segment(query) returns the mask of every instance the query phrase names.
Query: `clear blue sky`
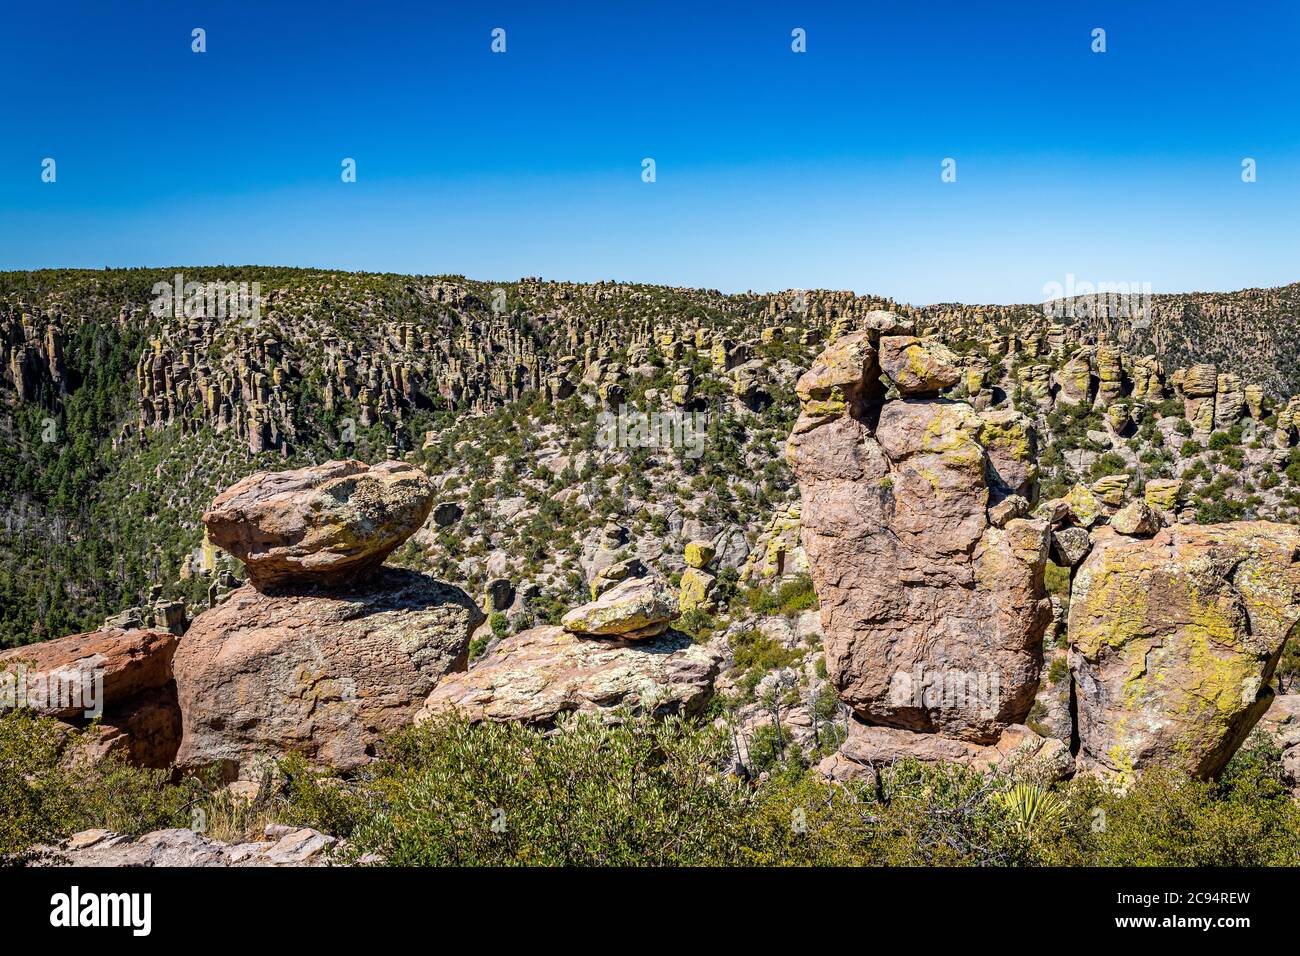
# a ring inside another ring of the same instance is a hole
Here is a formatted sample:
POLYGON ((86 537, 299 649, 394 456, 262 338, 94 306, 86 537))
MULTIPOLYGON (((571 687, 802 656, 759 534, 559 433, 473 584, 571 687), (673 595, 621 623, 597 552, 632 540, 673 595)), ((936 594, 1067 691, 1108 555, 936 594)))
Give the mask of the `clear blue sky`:
POLYGON ((832 3, 604 2, 439 3, 122 0, 118 2, 6 3, 0 30, 0 268, 259 263, 423 273, 459 272, 477 278, 621 279, 736 290, 826 286, 893 295, 903 301, 1036 302, 1052 280, 1151 282, 1156 292, 1288 284, 1300 276, 1300 4, 1287 0, 1206 3, 890 0, 832 3), (1242 157, 1258 160, 1258 182, 1241 182, 1242 157), (356 158, 357 183, 340 182, 342 158, 356 158), (807 54, 790 51, 792 28, 807 30, 807 54), (207 53, 191 53, 192 28, 207 30, 207 53), (492 28, 506 29, 507 53, 490 52, 492 28), (57 183, 41 183, 43 158, 57 160, 57 183), (642 158, 656 159, 657 183, 641 182, 642 158), (942 160, 957 160, 957 182, 940 182, 942 160), (1106 29, 1107 53, 1091 52, 1093 28, 1106 29))

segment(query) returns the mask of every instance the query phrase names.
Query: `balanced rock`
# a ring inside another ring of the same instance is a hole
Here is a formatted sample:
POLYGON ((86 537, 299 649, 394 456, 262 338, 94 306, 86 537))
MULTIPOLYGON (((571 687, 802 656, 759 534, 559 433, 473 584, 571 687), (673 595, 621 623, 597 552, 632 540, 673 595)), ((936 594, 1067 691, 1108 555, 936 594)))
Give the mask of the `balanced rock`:
POLYGON ((203 518, 210 540, 244 562, 252 585, 260 589, 296 584, 345 584, 361 580, 422 525, 433 506, 434 486, 421 470, 402 462, 388 461, 371 467, 358 461, 337 461, 282 472, 257 472, 218 495, 203 518))
POLYGON ((586 635, 616 635, 631 640, 658 635, 667 630, 670 621, 680 616, 678 601, 667 582, 655 575, 638 578, 629 578, 603 592, 594 600, 571 610, 563 616, 561 623, 564 629, 572 633, 586 635))
POLYGON ((1032 422, 1024 415, 1012 409, 989 409, 980 412, 980 424, 977 437, 987 454, 988 465, 999 491, 1006 494, 1017 494, 1029 499, 1036 496, 1035 486, 1038 476, 1038 455, 1036 434, 1032 422))
POLYGON ((875 334, 861 330, 839 338, 821 354, 812 367, 800 377, 796 384, 796 394, 800 401, 800 418, 793 427, 796 433, 832 421, 847 412, 860 417, 871 400, 884 391, 879 381, 880 372, 875 334))
POLYGON ((540 726, 551 726, 559 715, 572 711, 599 713, 624 705, 636 710, 658 714, 700 714, 709 699, 723 658, 720 648, 699 644, 676 630, 634 642, 615 637, 582 637, 556 626, 542 626, 508 637, 468 672, 445 677, 431 693, 417 717, 420 722, 441 713, 456 712, 476 721, 521 721, 540 726))
POLYGON ((1144 501, 1155 508, 1172 513, 1177 508, 1182 489, 1182 479, 1152 479, 1146 483, 1144 490, 1144 501))
POLYGON ((688 567, 698 569, 703 568, 715 557, 715 549, 712 542, 708 540, 696 540, 686 543, 684 554, 684 558, 688 567))
POLYGON ((1027 516, 1029 509, 1028 501, 1019 495, 1011 495, 989 508, 988 512, 990 523, 997 528, 1004 528, 1010 520, 1027 516))
POLYGON ((256 772, 259 758, 298 751, 313 761, 343 771, 367 762, 380 735, 410 722, 439 678, 467 666, 470 635, 485 617, 464 591, 411 571, 384 567, 362 584, 268 595, 248 585, 234 592, 226 602, 198 616, 177 650, 174 667, 185 732, 176 762, 183 769, 220 766, 228 779, 245 778, 256 772))
POLYGON ((597 571, 590 584, 591 592, 593 600, 619 583, 629 579, 643 577, 648 574, 648 570, 644 563, 638 558, 631 558, 603 566, 597 571))
POLYGON ((1081 763, 1105 772, 1126 773, 1153 765, 1173 766, 1203 777, 1216 776, 1269 705, 1274 692, 1268 687, 1283 645, 1300 618, 1300 527, 1266 522, 1236 522, 1224 524, 1165 528, 1151 538, 1128 537, 1106 527, 1094 533, 1092 552, 1075 575, 1068 623, 1070 667, 1075 680, 1081 763))
POLYGON ((1052 531, 1050 556, 1053 562, 1062 568, 1073 568, 1084 559, 1091 547, 1091 539, 1087 529, 1071 526, 1052 531))
POLYGON ((1110 520, 1109 526, 1120 534, 1132 536, 1152 536, 1159 530, 1163 523, 1159 512, 1145 501, 1134 501, 1119 510, 1110 520))

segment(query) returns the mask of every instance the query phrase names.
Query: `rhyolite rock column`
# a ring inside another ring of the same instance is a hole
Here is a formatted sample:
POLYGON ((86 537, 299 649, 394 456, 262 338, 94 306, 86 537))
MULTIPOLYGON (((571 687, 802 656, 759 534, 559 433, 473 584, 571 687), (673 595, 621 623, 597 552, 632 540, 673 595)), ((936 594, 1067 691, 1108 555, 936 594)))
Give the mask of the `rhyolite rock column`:
MULTIPOLYGON (((936 342, 901 332, 879 317, 867 329, 839 337, 797 383, 802 408, 787 449, 802 491, 803 541, 820 603, 829 679, 862 724, 992 745, 1008 727, 1023 722, 1032 704, 1042 662, 1041 640, 1051 615, 1043 580, 1048 544, 1047 521, 1015 516, 996 528, 987 514, 1011 488, 1029 483, 1032 461, 1009 481, 1000 480, 981 435, 1028 434, 1028 425, 999 412, 990 422, 967 403, 939 398, 938 391, 961 380, 956 355, 936 342), (888 402, 889 384, 901 397, 888 402)), ((999 454, 1014 455, 1013 442, 1002 441, 999 454)), ((1028 441, 1021 455, 1031 457, 1028 441)))

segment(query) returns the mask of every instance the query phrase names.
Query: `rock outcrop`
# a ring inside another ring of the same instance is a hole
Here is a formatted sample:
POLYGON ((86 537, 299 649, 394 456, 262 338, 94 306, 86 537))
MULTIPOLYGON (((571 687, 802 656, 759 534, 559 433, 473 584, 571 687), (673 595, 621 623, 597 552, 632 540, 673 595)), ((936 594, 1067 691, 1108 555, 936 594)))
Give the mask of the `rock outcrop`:
POLYGON ((174 663, 185 732, 176 763, 184 769, 220 765, 228 779, 246 778, 258 771, 258 758, 297 751, 315 762, 344 771, 366 763, 381 735, 409 723, 439 678, 467 666, 470 635, 485 617, 464 591, 415 572, 386 568, 353 587, 265 594, 248 585, 238 590, 224 603, 198 617, 184 639, 174 663))
POLYGON ((1081 763, 1105 772, 1127 773, 1154 765, 1174 766, 1203 777, 1217 775, 1274 698, 1269 683, 1285 643, 1300 619, 1300 528, 1267 522, 1237 522, 1228 524, 1166 527, 1151 537, 1132 537, 1106 526, 1093 533, 1091 552, 1076 573, 1069 615, 1070 666, 1075 686, 1081 763))
POLYGON ((823 760, 818 769, 824 775, 839 780, 872 779, 882 769, 905 759, 913 759, 928 763, 953 763, 983 771, 996 771, 1045 780, 1059 780, 1072 772, 1073 759, 1066 744, 1054 738, 1045 738, 1023 725, 1011 725, 1004 729, 996 741, 988 744, 977 744, 935 734, 919 734, 894 728, 868 725, 856 720, 850 722, 847 736, 837 751, 823 760))
POLYGON ((717 584, 717 576, 706 569, 715 556, 715 549, 711 541, 703 540, 696 540, 687 543, 684 552, 686 567, 682 574, 679 585, 679 607, 683 613, 696 609, 708 611, 714 608, 712 597, 717 584))
MULTIPOLYGON (((802 494, 803 541, 820 602, 828 672, 841 697, 864 722, 980 744, 994 743, 1008 726, 1024 721, 1032 704, 1041 665, 1041 640, 1051 614, 1043 583, 1049 528, 1043 519, 1011 518, 994 528, 988 514, 997 482, 982 435, 989 423, 969 404, 936 398, 884 401, 874 335, 869 329, 839 338, 801 379, 799 394, 809 396, 788 448, 802 494)), ((902 393, 928 390, 957 379, 946 372, 953 353, 932 347, 928 340, 889 341, 886 335, 880 349, 891 357, 884 370, 902 393)))
POLYGON ((181 723, 173 676, 173 660, 179 638, 168 631, 104 629, 0 652, 0 710, 19 705, 61 721, 71 729, 85 729, 98 720, 81 742, 76 758, 97 760, 114 753, 134 765, 157 768, 169 766, 180 742, 181 723))
POLYGON ((203 518, 210 540, 244 562, 251 583, 260 589, 299 583, 314 585, 351 582, 364 578, 422 525, 432 508, 435 489, 424 473, 412 466, 395 460, 370 467, 358 461, 336 461, 289 471, 254 473, 217 496, 203 518))
POLYGON ((39 863, 46 866, 96 867, 213 867, 322 866, 330 863, 330 852, 340 845, 335 838, 313 829, 272 824, 265 828, 264 839, 231 844, 211 839, 190 829, 167 829, 131 836, 100 829, 80 831, 58 847, 44 849, 39 863))
POLYGON ((466 673, 446 676, 431 693, 416 720, 426 720, 437 714, 455 711, 473 720, 518 721, 548 727, 562 714, 570 712, 602 713, 621 706, 657 714, 700 714, 710 697, 722 662, 722 651, 715 646, 698 644, 682 633, 670 630, 658 636, 629 642, 618 637, 582 637, 556 626, 542 626, 508 637, 466 673))
POLYGON ((341 462, 279 474, 257 473, 218 496, 205 518, 211 539, 245 560, 252 582, 195 619, 175 657, 174 670, 185 731, 176 764, 187 769, 217 766, 228 780, 255 776, 263 759, 294 751, 334 769, 351 770, 369 760, 381 735, 410 722, 439 678, 467 666, 470 635, 486 618, 464 591, 411 571, 377 567, 384 557, 420 526, 431 509, 433 488, 420 471, 393 461, 369 468, 356 462, 341 462))
POLYGON ((592 601, 571 610, 562 617, 561 625, 573 634, 605 636, 615 635, 628 640, 644 639, 664 633, 680 613, 677 597, 662 578, 650 575, 644 577, 628 578, 602 592, 592 601))

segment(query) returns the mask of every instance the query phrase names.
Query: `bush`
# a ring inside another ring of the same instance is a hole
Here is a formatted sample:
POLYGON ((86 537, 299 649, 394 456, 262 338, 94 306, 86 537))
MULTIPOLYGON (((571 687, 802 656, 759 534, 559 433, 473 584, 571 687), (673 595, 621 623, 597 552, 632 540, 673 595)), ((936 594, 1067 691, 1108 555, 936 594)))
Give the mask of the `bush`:
POLYGON ((742 785, 722 772, 728 744, 720 732, 672 718, 657 720, 628 716, 613 727, 587 716, 565 718, 551 735, 510 722, 475 725, 450 717, 402 732, 390 742, 386 760, 368 772, 366 784, 341 803, 334 799, 321 823, 342 819, 351 838, 348 856, 377 852, 391 865, 682 865, 739 862, 740 832, 751 796, 742 785))
MULTIPOLYGON (((348 839, 341 860, 353 863, 372 852, 391 865, 1055 865, 1294 866, 1300 863, 1300 806, 1286 791, 1276 748, 1257 736, 1236 756, 1218 782, 1198 781, 1168 770, 1148 770, 1121 791, 1087 776, 1051 787, 961 767, 905 760, 879 769, 879 780, 830 786, 804 767, 801 753, 786 738, 784 762, 772 726, 749 741, 750 761, 763 764, 771 775, 758 785, 732 776, 732 740, 714 724, 673 717, 659 719, 626 711, 609 716, 569 715, 550 730, 509 723, 477 724, 450 715, 398 732, 383 743, 378 760, 348 781, 312 769, 297 755, 283 760, 261 806, 244 814, 314 827, 348 839)), ((166 772, 134 770, 110 760, 95 766, 67 762, 54 722, 18 713, 0 719, 0 861, 30 861, 36 847, 92 826, 132 833, 190 824, 192 808, 220 802, 197 781, 169 785, 166 772)))
POLYGON ((808 574, 801 574, 779 585, 777 596, 778 605, 782 614, 793 615, 818 607, 818 602, 811 578, 808 574))
POLYGON ((137 769, 110 758, 93 765, 78 759, 78 749, 86 745, 87 738, 79 734, 70 735, 53 720, 21 711, 0 713, 0 862, 25 862, 37 856, 36 846, 52 844, 82 829, 99 828, 134 834, 167 827, 189 826, 196 795, 195 786, 179 787, 169 785, 169 771, 137 769))
POLYGON ((1059 566, 1048 560, 1045 569, 1045 588, 1049 593, 1062 598, 1068 597, 1070 592, 1070 569, 1059 566))

